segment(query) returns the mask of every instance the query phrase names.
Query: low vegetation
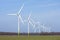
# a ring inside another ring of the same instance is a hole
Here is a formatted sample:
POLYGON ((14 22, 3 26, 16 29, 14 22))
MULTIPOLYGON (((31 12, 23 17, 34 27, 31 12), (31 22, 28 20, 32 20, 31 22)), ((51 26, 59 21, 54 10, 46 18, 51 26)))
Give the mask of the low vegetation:
POLYGON ((55 36, 49 35, 42 36, 44 35, 38 36, 39 35, 32 36, 34 35, 29 36, 29 37, 25 35, 26 36, 21 36, 21 34, 18 38, 18 36, 14 36, 10 35, 12 36, 8 35, 10 36, 6 35, 1 35, 0 38, 0 40, 60 40, 60 36, 58 35, 53 35, 55 36))

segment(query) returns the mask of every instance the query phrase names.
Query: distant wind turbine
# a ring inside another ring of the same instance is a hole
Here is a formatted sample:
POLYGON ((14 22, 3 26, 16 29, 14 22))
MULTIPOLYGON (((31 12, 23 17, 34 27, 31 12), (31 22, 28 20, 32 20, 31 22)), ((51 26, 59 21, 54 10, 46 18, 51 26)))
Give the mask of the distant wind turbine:
POLYGON ((13 16, 17 16, 18 18, 18 35, 19 37, 20 29, 20 19, 22 23, 23 23, 23 22, 22 18, 20 14, 22 9, 23 9, 24 5, 25 4, 23 4, 20 9, 18 13, 16 14, 7 14, 13 16))
POLYGON ((40 34, 40 22, 39 21, 35 22, 33 22, 35 21, 31 19, 35 26, 34 27, 34 32, 37 32, 37 30, 40 34))
POLYGON ((38 22, 40 21, 36 22, 37 27, 39 34, 40 32, 40 22, 38 22))
POLYGON ((29 25, 30 23, 33 27, 35 33, 36 32, 36 28, 38 28, 40 34, 40 28, 39 23, 40 25, 39 21, 37 22, 36 23, 33 19, 29 18, 31 17, 31 12, 28 17, 28 37, 29 35, 29 25), (36 26, 38 23, 38 27, 36 26))
POLYGON ((28 17, 28 37, 30 32, 29 33, 30 28, 29 30, 29 24, 30 24, 34 27, 36 26, 31 22, 30 18, 31 20, 30 16, 31 18, 31 12, 28 17))
POLYGON ((45 25, 40 26, 42 27, 44 32, 51 32, 51 28, 50 27, 46 27, 45 25))
POLYGON ((30 23, 30 18, 31 14, 29 14, 28 19, 28 37, 29 35, 29 25, 31 22, 30 23))

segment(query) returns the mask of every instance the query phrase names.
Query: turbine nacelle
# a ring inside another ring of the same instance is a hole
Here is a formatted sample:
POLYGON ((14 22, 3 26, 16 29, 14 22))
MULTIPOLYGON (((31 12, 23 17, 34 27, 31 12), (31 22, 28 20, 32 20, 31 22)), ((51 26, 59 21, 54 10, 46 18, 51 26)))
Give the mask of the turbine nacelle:
POLYGON ((21 14, 16 14, 16 16, 19 16, 21 14))

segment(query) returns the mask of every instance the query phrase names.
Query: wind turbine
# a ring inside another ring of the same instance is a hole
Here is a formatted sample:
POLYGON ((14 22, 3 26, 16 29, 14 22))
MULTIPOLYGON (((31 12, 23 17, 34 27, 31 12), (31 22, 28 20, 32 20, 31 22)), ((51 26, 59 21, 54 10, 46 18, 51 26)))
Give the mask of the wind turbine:
POLYGON ((38 31, 39 34, 40 32, 40 22, 38 20, 37 22, 33 22, 35 23, 35 27, 33 28, 35 28, 34 32, 38 31))
POLYGON ((43 24, 41 24, 42 31, 45 32, 46 32, 46 26, 43 24))
POLYGON ((33 24, 30 17, 31 17, 31 12, 28 17, 28 37, 30 32, 29 33, 30 28, 29 30, 29 24, 31 24, 34 28, 35 26, 35 24, 33 24))
POLYGON ((13 16, 17 16, 18 20, 18 35, 19 37, 20 29, 20 19, 23 24, 23 22, 22 18, 20 14, 22 9, 23 9, 24 5, 25 4, 23 4, 17 14, 7 14, 13 16))
POLYGON ((51 28, 50 27, 46 27, 45 25, 40 26, 43 28, 44 32, 51 32, 51 28))
POLYGON ((29 35, 29 25, 30 23, 33 27, 35 33, 36 31, 36 26, 38 23, 38 27, 40 33, 40 31, 39 26, 40 28, 39 24, 41 24, 39 22, 35 22, 34 20, 30 18, 31 16, 31 14, 29 14, 28 19, 28 37, 29 35))
POLYGON ((38 31, 40 34, 40 22, 39 21, 35 24, 37 24, 38 31))
POLYGON ((31 14, 29 14, 28 19, 28 38, 29 36, 29 25, 31 22, 30 23, 30 18, 31 14))

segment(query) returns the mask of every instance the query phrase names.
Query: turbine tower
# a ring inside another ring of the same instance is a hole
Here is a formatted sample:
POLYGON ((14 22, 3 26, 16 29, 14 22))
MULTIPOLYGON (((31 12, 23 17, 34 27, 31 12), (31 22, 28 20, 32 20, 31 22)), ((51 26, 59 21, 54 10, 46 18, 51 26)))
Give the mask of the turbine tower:
POLYGON ((28 17, 28 38, 29 36, 29 32, 30 28, 29 30, 29 24, 33 25, 31 21, 30 22, 31 12, 28 17))
POLYGON ((28 38, 29 36, 29 25, 31 22, 30 23, 30 18, 31 14, 29 14, 28 19, 28 38))
POLYGON ((25 4, 23 4, 17 14, 7 14, 13 16, 17 16, 18 20, 18 35, 19 37, 20 29, 20 19, 23 24, 23 22, 22 18, 20 14, 22 9, 23 9, 24 5, 25 4))

